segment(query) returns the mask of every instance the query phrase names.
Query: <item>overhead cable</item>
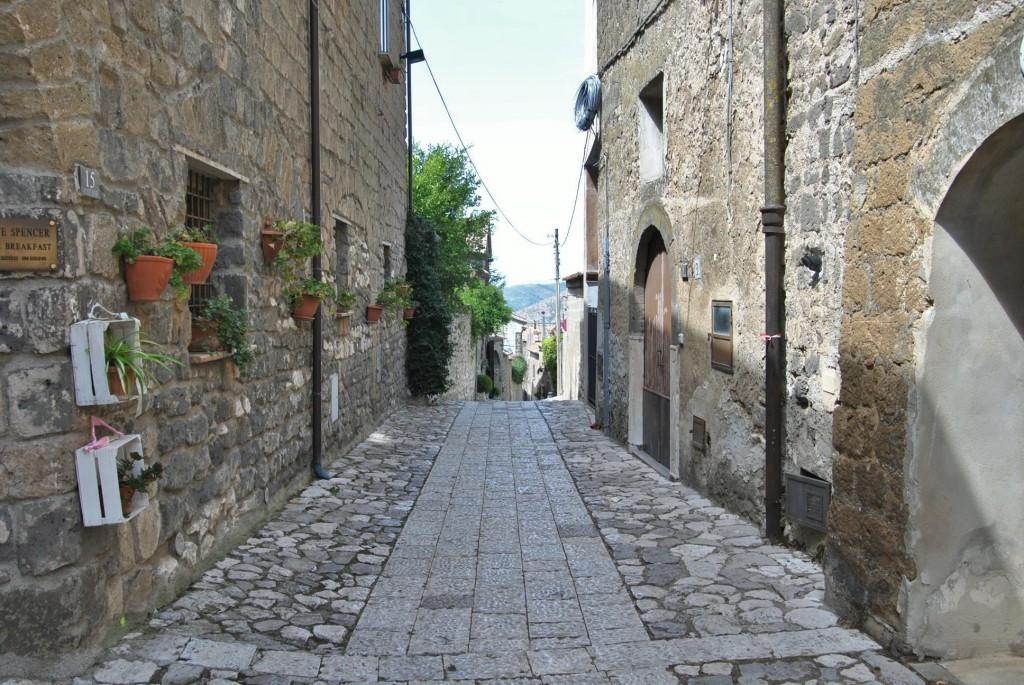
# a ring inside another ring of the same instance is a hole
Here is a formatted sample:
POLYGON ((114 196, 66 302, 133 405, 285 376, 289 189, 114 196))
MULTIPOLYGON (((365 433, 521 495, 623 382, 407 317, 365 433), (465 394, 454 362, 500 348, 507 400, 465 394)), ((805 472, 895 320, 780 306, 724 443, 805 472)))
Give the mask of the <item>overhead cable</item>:
MULTIPOLYGON (((538 242, 528 237, 518 230, 501 208, 485 182, 470 154, 468 148, 464 142, 439 87, 438 83, 428 60, 424 59, 424 62, 444 109, 462 149, 470 163, 481 185, 499 213, 513 230, 517 234, 524 240, 536 246, 549 246, 550 242, 538 242)), ((409 22, 418 46, 423 47, 416 34, 415 27, 409 22)))

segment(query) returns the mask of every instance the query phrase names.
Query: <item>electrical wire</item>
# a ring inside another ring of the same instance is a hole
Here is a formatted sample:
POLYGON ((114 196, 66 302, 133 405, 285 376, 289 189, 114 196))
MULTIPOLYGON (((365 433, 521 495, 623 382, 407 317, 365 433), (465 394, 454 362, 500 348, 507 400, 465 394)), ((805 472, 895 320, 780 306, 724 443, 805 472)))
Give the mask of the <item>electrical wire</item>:
MULTIPOLYGON (((514 224, 500 206, 484 180, 467 147, 457 127, 447 104, 441 92, 439 85, 428 60, 424 59, 424 62, 444 109, 462 149, 474 170, 478 180, 498 212, 505 220, 515 233, 527 242, 536 246, 545 247, 552 244, 549 242, 538 242, 524 235, 514 224)), ((423 47, 410 20, 411 30, 418 46, 423 47)))
POLYGON ((587 134, 584 142, 583 151, 583 157, 580 163, 580 172, 578 177, 574 199, 573 207, 565 234, 565 238, 560 242, 560 247, 564 247, 567 243, 572 228, 572 224, 578 204, 583 176, 590 138, 590 130, 587 128, 587 134))

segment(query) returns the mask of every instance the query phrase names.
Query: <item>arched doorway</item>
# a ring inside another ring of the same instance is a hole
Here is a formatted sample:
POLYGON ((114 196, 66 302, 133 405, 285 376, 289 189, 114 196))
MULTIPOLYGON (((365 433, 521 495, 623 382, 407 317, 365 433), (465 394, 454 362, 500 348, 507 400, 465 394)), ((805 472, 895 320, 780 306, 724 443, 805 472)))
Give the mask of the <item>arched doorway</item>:
POLYGON ((631 411, 637 419, 631 442, 645 455, 668 471, 671 469, 672 370, 674 355, 672 344, 672 303, 669 256, 662 233, 653 225, 649 225, 642 234, 637 249, 633 300, 631 318, 632 337, 636 344, 631 373, 637 374, 632 383, 631 411))
POLYGON ((1002 126, 976 149, 949 188, 936 216, 928 292, 935 305, 924 332, 924 351, 918 367, 917 412, 908 492, 912 509, 910 537, 918 575, 907 584, 906 621, 909 642, 927 653, 962 657, 1007 652, 1024 641, 1024 425, 1024 255, 1024 114, 1002 126))

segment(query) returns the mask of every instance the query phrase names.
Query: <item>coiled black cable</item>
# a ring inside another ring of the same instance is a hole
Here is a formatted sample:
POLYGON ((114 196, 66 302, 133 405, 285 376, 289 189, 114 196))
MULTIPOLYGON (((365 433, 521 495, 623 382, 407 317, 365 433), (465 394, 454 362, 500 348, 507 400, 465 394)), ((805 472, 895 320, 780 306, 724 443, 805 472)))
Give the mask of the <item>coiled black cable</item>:
POLYGON ((593 124, 600 106, 601 96, 601 85, 599 77, 595 74, 586 78, 577 91, 575 106, 575 117, 576 127, 581 131, 588 131, 593 124))

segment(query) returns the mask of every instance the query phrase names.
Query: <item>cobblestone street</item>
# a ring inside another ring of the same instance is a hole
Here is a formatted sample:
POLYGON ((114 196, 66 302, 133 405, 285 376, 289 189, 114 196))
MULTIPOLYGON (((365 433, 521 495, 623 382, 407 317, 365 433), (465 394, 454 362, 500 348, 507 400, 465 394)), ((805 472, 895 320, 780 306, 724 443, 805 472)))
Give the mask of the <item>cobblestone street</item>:
POLYGON ((864 683, 923 685, 924 679, 881 654, 878 645, 859 632, 840 627, 825 605, 822 569, 800 552, 765 544, 754 527, 679 484, 669 482, 592 428, 583 404, 568 402, 516 403, 492 402, 410 407, 399 411, 357 448, 331 463, 332 480, 314 482, 253 536, 205 573, 186 593, 111 648, 102 662, 72 682, 76 685, 103 683, 254 683, 419 683, 442 682, 584 684, 621 683, 712 685, 864 683))

